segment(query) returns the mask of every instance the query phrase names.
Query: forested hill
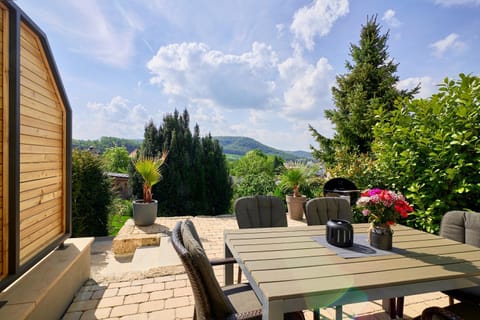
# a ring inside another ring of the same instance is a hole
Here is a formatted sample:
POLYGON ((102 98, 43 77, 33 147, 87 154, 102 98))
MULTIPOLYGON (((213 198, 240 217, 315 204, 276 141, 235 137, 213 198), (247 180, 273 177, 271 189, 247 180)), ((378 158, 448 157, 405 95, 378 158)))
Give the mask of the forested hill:
POLYGON ((226 154, 242 156, 247 152, 251 150, 258 149, 264 153, 270 155, 276 155, 281 157, 286 160, 309 159, 313 159, 310 153, 303 151, 284 151, 273 148, 265 145, 251 138, 238 136, 217 136, 213 138, 216 138, 223 147, 223 152, 226 154))
MULTIPOLYGON (((258 149, 264 153, 270 155, 276 155, 282 157, 284 160, 313 159, 310 153, 303 151, 283 151, 265 145, 251 138, 238 136, 217 136, 213 138, 218 140, 223 149, 223 151, 227 156, 240 157, 251 150, 258 149)), ((140 147, 142 140, 138 139, 127 139, 111 137, 102 137, 98 140, 81 140, 73 139, 73 148, 86 149, 93 146, 98 153, 103 153, 108 148, 116 146, 125 146, 129 153, 140 147)))

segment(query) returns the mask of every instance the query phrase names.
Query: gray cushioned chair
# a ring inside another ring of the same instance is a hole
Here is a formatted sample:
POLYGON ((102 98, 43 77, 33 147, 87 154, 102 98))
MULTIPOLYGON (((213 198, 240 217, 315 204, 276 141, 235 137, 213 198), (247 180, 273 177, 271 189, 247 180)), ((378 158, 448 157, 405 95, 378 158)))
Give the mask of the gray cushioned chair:
POLYGON ((258 195, 256 196, 251 196, 241 197, 236 200, 234 204, 234 210, 239 228, 250 228, 273 227, 287 227, 287 222, 286 211, 284 203, 280 198, 273 196, 258 195))
POLYGON ((309 200, 306 204, 306 211, 305 213, 308 225, 325 225, 329 219, 339 219, 346 220, 353 223, 353 215, 349 201, 340 197, 320 197, 309 200))
MULTIPOLYGON (((254 292, 248 283, 242 283, 221 288, 219 284, 193 224, 190 220, 178 222, 172 231, 172 243, 181 260, 191 284, 195 303, 193 319, 205 320, 222 319, 261 319, 261 306, 254 292)), ((286 313, 284 319, 299 320, 304 320, 303 312, 286 313)))
MULTIPOLYGON (((280 198, 273 196, 257 195, 255 196, 245 196, 237 199, 234 204, 234 209, 237 222, 239 228, 257 228, 280 227, 286 227, 288 226, 285 206, 283 202, 280 198)), ((239 284, 241 281, 242 273, 239 267, 237 276, 239 284)))
MULTIPOLYGON (((480 212, 453 211, 449 211, 442 218, 440 229, 440 236, 453 240, 475 246, 480 248, 480 212)), ((447 291, 445 292, 450 298, 450 304, 453 304, 453 298, 463 302, 469 302, 477 304, 480 304, 480 286, 468 288, 447 291)))

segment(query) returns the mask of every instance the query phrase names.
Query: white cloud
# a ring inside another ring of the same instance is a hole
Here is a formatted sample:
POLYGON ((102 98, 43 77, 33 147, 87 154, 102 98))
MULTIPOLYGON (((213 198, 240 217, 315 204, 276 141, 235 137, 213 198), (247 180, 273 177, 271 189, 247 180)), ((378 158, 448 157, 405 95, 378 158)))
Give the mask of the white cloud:
POLYGON ((120 96, 116 96, 107 102, 88 102, 85 108, 74 110, 73 115, 73 134, 75 138, 82 139, 97 139, 102 136, 110 136, 132 138, 138 138, 143 136, 145 124, 156 115, 140 104, 133 104, 125 98, 120 96))
POLYGON ((433 54, 438 57, 442 57, 445 52, 450 51, 459 52, 463 51, 466 47, 466 44, 460 40, 459 39, 459 35, 455 33, 451 33, 446 37, 431 44, 430 43, 430 47, 434 49, 434 50, 433 54))
POLYGON ((388 9, 383 15, 382 20, 386 22, 391 28, 399 27, 401 24, 397 17, 396 18, 396 13, 394 10, 390 9, 388 9))
POLYGON ((397 83, 396 87, 401 90, 408 90, 412 89, 420 83, 420 91, 417 95, 418 98, 427 98, 438 91, 436 82, 429 76, 424 76, 422 77, 412 77, 401 80, 397 83))
POLYGON ((331 104, 331 96, 330 89, 335 78, 335 74, 332 67, 326 58, 320 58, 315 65, 308 63, 299 55, 289 58, 279 65, 279 70, 281 78, 286 82, 284 94, 284 112, 286 116, 296 115, 296 118, 301 118, 306 119, 310 118, 313 112, 323 115, 323 110, 331 104))
POLYGON ((479 6, 480 4, 480 0, 435 0, 435 3, 445 7, 456 6, 479 6))
POLYGON ((276 87, 275 80, 278 76, 276 67, 278 58, 270 46, 262 43, 253 43, 251 51, 239 55, 227 54, 220 51, 212 50, 204 43, 183 43, 179 44, 171 44, 160 48, 157 53, 146 65, 152 74, 150 82, 160 86, 165 95, 177 98, 183 99, 189 103, 201 101, 205 103, 232 109, 265 108, 270 107, 275 95, 276 87))
POLYGON ((309 50, 313 50, 315 43, 315 37, 321 37, 328 34, 336 20, 342 16, 346 15, 349 11, 349 4, 348 0, 315 0, 313 3, 298 10, 295 14, 290 29, 295 38, 294 41, 293 46, 296 50, 300 50, 304 47, 309 50))

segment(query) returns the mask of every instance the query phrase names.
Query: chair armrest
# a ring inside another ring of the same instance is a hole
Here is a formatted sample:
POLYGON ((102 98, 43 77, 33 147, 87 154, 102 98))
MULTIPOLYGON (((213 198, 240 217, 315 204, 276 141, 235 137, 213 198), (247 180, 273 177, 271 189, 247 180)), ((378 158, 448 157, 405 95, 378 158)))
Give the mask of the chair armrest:
POLYGON ((236 262, 235 258, 231 257, 229 258, 224 258, 210 259, 210 264, 213 266, 229 264, 237 263, 236 262))

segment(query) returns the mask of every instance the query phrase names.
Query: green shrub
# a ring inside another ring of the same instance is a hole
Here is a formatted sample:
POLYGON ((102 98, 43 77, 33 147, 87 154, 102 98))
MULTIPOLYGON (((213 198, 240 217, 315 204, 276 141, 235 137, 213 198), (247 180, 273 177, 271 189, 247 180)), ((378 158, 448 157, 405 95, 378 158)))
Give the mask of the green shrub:
POLYGON ((401 191, 414 206, 415 211, 407 222, 411 226, 431 232, 438 232, 442 216, 451 209, 480 211, 480 147, 480 77, 461 74, 459 80, 446 80, 439 86, 439 92, 428 99, 404 100, 396 104, 396 108, 389 117, 382 117, 381 112, 377 115, 381 120, 374 130, 376 139, 373 146, 377 159, 377 167, 382 179, 389 188, 401 191))
POLYGON ((74 237, 91 236, 104 236, 108 234, 107 227, 109 207, 112 201, 112 196, 113 192, 110 178, 103 172, 102 162, 99 157, 88 151, 84 151, 74 150, 72 154, 72 234, 74 237))

